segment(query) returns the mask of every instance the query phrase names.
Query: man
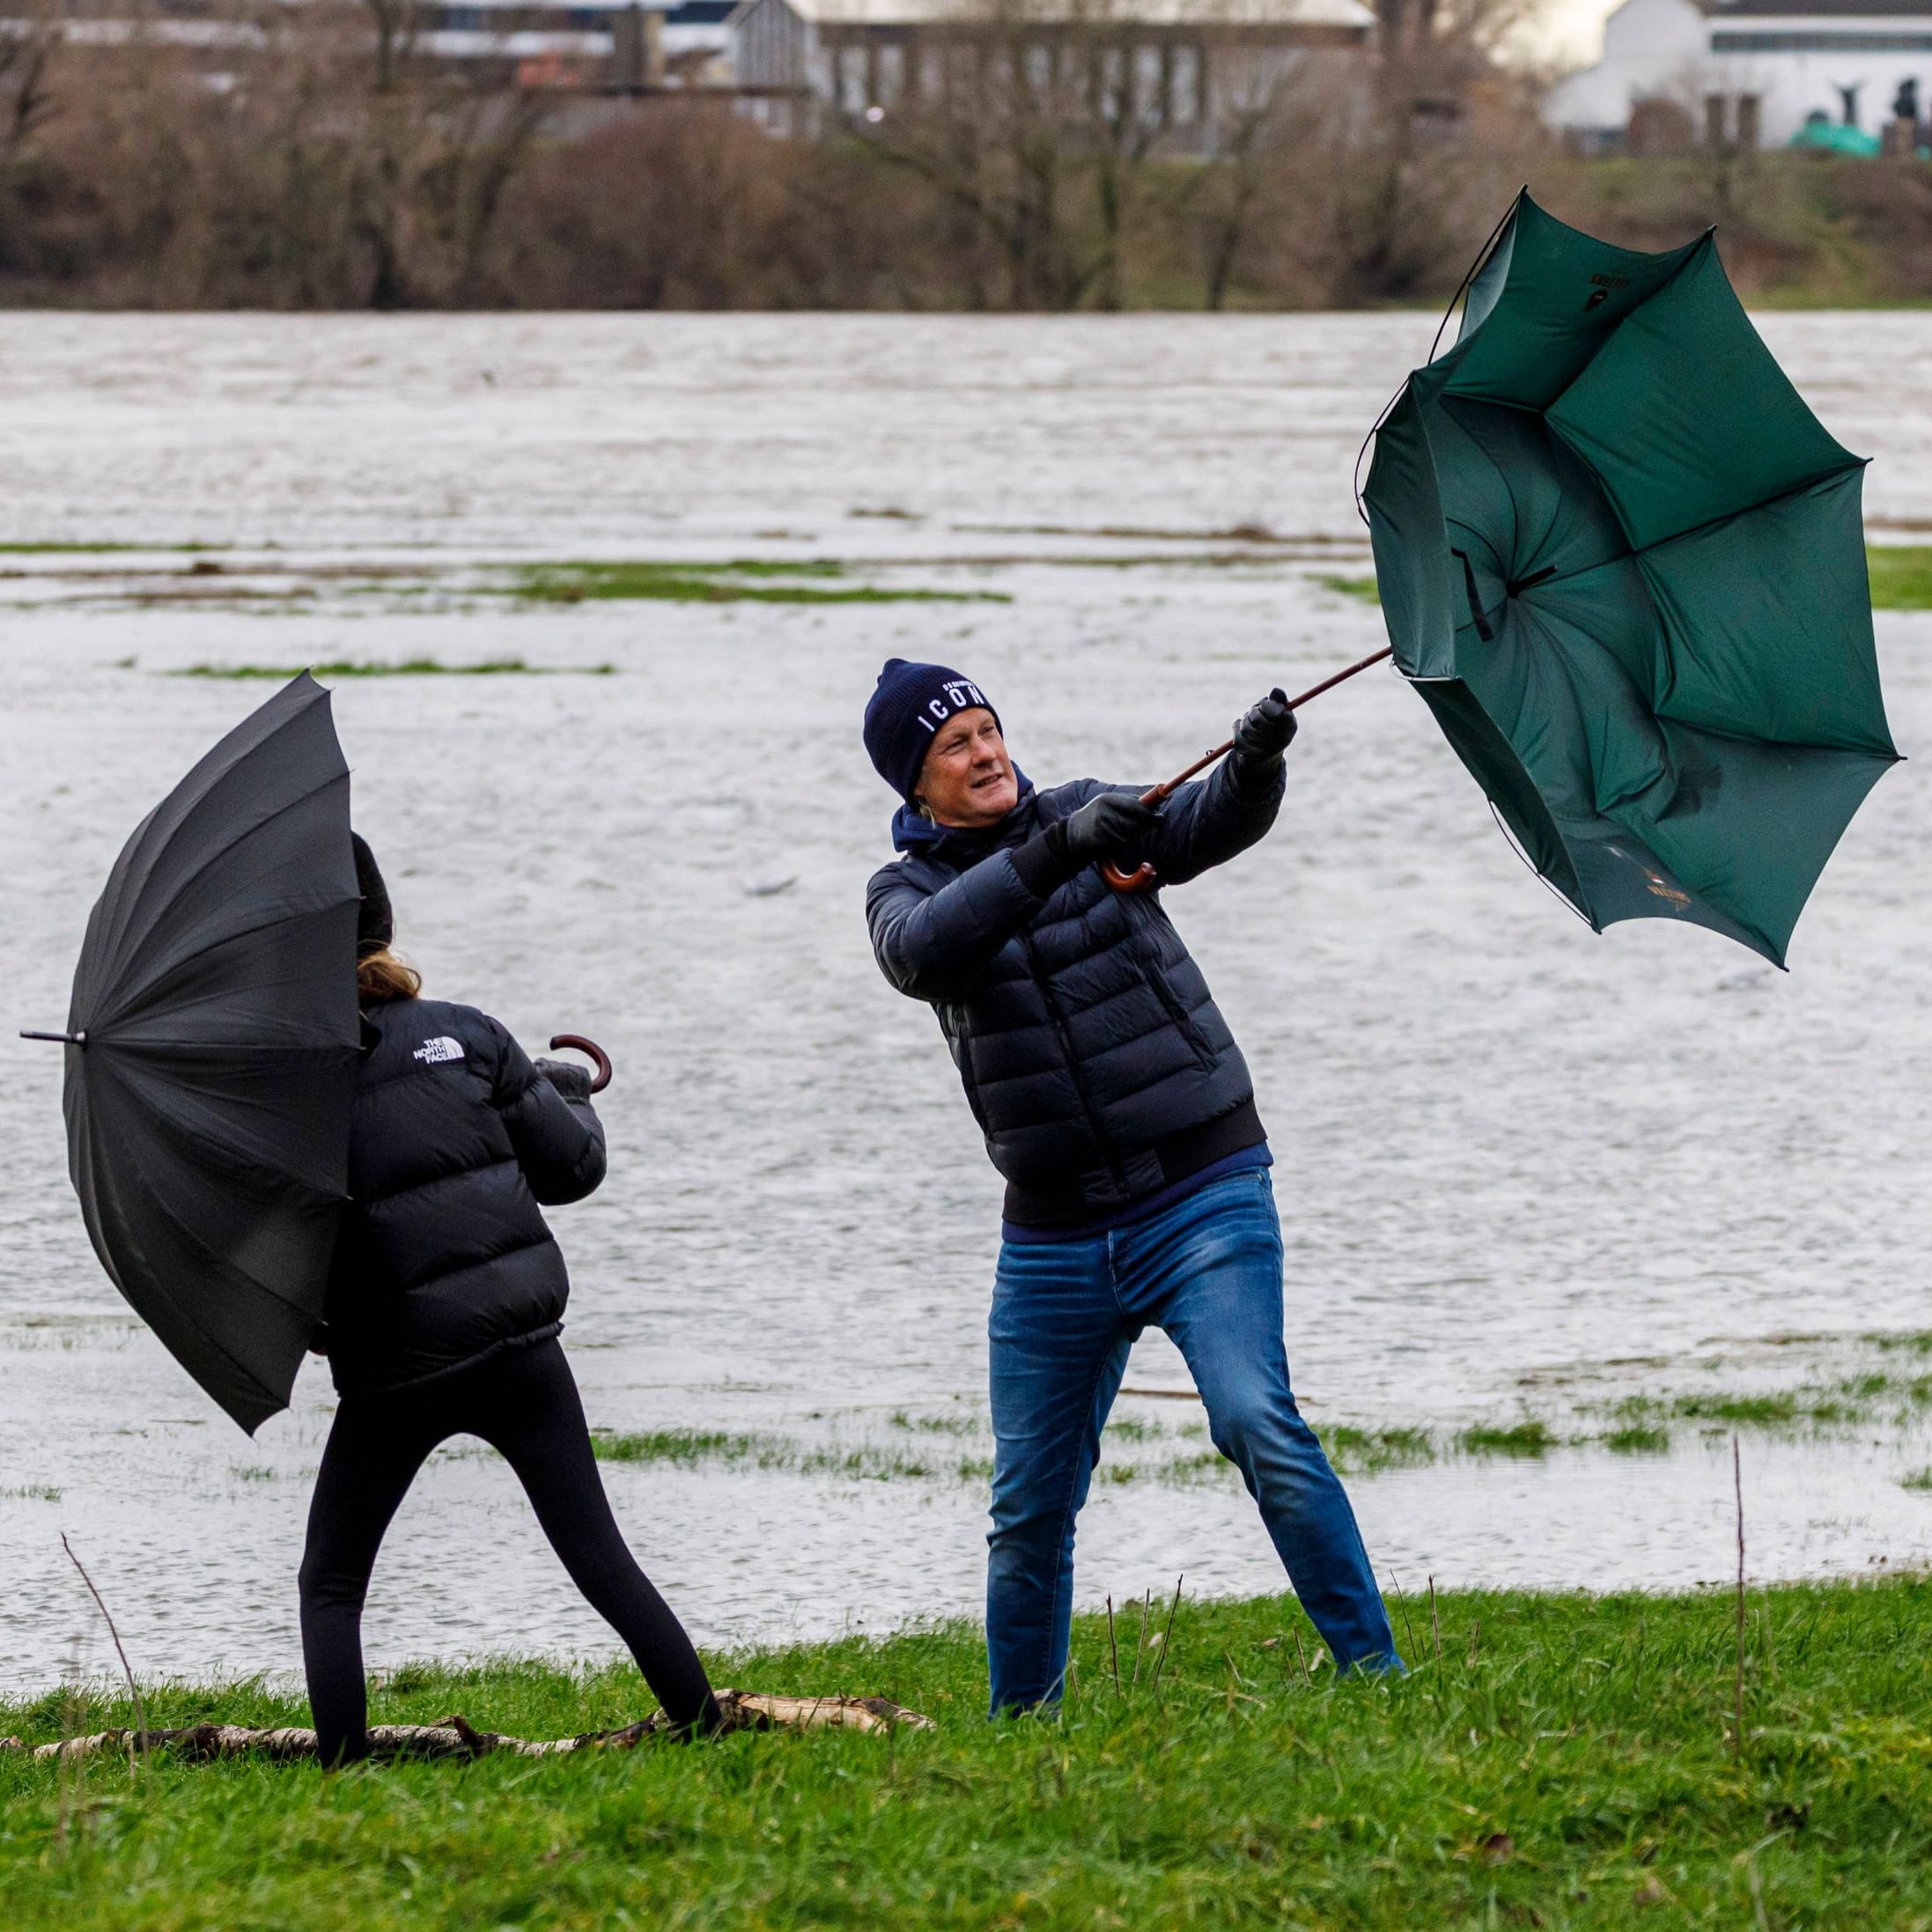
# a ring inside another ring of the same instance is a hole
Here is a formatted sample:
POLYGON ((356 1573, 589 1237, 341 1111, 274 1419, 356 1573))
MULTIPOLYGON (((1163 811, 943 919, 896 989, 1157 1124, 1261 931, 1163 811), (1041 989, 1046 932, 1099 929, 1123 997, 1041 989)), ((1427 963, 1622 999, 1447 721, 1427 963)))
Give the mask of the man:
POLYGON ((1178 886, 1259 841, 1277 817, 1295 719, 1279 690, 1243 716, 1230 757, 1158 810, 1092 778, 1037 792, 1010 762, 997 712, 977 683, 944 667, 889 660, 866 712, 864 739, 876 769, 903 800, 892 828, 902 858, 872 877, 866 907, 876 958, 894 986, 933 1006, 1007 1196, 989 1333, 995 1461, 986 1605, 993 1712, 1050 1705, 1060 1697, 1069 1645, 1074 1530, 1132 1343, 1148 1324, 1165 1329, 1190 1364, 1216 1447, 1239 1468, 1299 1596, 1341 1670, 1402 1668, 1347 1497, 1292 1396, 1282 1336, 1281 1241, 1267 1169, 1272 1160, 1243 1058, 1156 892, 1116 892, 1100 866, 1151 861, 1161 886, 1178 886))

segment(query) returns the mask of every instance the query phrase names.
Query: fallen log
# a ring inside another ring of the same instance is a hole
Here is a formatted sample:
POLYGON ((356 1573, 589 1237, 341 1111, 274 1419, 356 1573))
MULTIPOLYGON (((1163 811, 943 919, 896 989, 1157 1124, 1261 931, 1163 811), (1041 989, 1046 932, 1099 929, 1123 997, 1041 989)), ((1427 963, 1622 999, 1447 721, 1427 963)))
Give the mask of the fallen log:
MULTIPOLYGON (((30 1747, 16 1737, 0 1738, 0 1751, 28 1751, 35 1760, 71 1760, 107 1752, 165 1749, 195 1760, 213 1760, 250 1755, 293 1763, 318 1756, 316 1733, 310 1728, 253 1729, 210 1722, 173 1729, 109 1729, 30 1747)), ((672 1728, 660 1710, 631 1726, 551 1740, 531 1740, 476 1729, 459 1714, 426 1725, 376 1725, 369 1729, 372 1758, 380 1760, 481 1757, 500 1753, 535 1759, 592 1750, 631 1749, 653 1738, 669 1735, 672 1728)), ((723 1719, 720 1731, 845 1728, 865 1732, 935 1729, 932 1719, 882 1697, 792 1698, 722 1689, 715 1693, 723 1719)))

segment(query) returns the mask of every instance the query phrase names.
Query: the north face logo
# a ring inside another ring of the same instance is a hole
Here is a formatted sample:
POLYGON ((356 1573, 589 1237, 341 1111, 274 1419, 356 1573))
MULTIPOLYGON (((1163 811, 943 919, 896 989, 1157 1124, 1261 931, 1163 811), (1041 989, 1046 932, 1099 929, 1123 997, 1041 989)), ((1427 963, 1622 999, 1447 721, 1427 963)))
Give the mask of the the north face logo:
POLYGON ((461 1043, 454 1037, 446 1036, 432 1037, 424 1041, 412 1054, 412 1058, 427 1065, 445 1063, 463 1059, 464 1052, 461 1043))

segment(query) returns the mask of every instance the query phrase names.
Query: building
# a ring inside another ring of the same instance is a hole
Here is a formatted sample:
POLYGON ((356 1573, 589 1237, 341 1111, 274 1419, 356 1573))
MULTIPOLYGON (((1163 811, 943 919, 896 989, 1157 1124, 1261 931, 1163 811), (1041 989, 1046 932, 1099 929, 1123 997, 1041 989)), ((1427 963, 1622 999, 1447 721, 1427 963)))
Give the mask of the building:
POLYGON ((1110 119, 1133 115, 1194 150, 1212 151, 1229 121, 1290 79, 1359 64, 1375 38, 1375 13, 1363 0, 741 0, 731 18, 736 85, 751 97, 751 109, 776 132, 811 131, 830 117, 872 124, 976 93, 991 73, 1016 97, 1043 100, 1058 88, 1079 93, 1110 119))
POLYGON ((1874 152, 1882 138, 1909 147, 1927 142, 1924 121, 1932 106, 1932 0, 1628 0, 1607 20, 1603 61, 1556 84, 1546 98, 1545 118, 1588 152, 1641 145, 1646 123, 1673 122, 1692 139, 1748 147, 1832 136, 1829 144, 1874 152))

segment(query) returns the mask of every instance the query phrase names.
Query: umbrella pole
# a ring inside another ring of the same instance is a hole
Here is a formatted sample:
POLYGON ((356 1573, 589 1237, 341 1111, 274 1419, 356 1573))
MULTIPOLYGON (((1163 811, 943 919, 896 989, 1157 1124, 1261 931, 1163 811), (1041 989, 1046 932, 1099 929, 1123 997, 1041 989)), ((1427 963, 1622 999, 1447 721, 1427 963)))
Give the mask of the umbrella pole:
MULTIPOLYGON (((1154 807, 1166 801, 1177 789, 1234 748, 1232 738, 1207 751, 1169 780, 1155 785, 1141 795, 1141 803, 1154 807)), ((1393 645, 1386 647, 1338 671, 1287 702, 1287 708, 1292 712, 1308 702, 1392 656, 1393 645)), ((1101 866, 1105 881, 1117 892, 1137 892, 1150 889, 1158 877, 1152 865, 1143 862, 1132 874, 1110 861, 1101 866)))

